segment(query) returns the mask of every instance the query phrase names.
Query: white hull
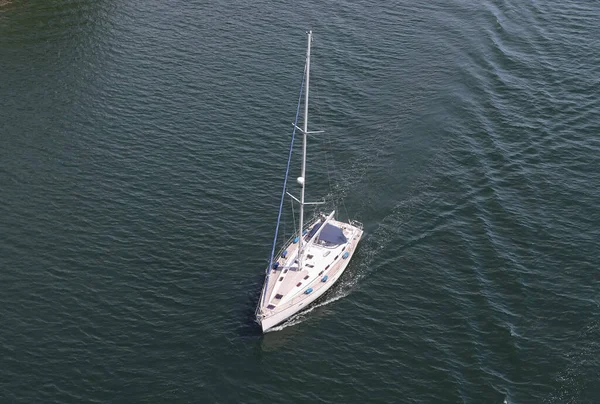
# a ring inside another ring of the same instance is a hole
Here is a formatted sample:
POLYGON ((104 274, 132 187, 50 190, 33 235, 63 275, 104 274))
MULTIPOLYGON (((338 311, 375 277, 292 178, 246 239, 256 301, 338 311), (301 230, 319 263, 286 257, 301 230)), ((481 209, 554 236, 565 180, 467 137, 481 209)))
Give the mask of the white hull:
POLYGON ((270 317, 265 318, 259 321, 261 325, 263 333, 267 332, 274 327, 284 322, 296 314, 309 307, 311 303, 312 303, 320 297, 336 283, 346 268, 350 260, 347 260, 336 276, 332 279, 328 280, 325 285, 316 292, 309 295, 302 301, 296 304, 292 305, 288 308, 270 317))
MULTIPOLYGON (((324 247, 309 241, 304 253, 306 265, 301 268, 297 268, 297 243, 292 242, 284 249, 289 252, 285 257, 279 256, 276 261, 279 265, 277 269, 270 271, 265 280, 261 295, 261 300, 257 308, 257 320, 261 325, 263 333, 287 320, 294 315, 307 308, 333 286, 339 279, 347 267, 363 234, 362 227, 356 223, 350 224, 336 221, 332 219, 327 224, 342 231, 347 238, 345 242, 337 245, 324 247)), ((313 239, 319 240, 318 233, 313 239)))

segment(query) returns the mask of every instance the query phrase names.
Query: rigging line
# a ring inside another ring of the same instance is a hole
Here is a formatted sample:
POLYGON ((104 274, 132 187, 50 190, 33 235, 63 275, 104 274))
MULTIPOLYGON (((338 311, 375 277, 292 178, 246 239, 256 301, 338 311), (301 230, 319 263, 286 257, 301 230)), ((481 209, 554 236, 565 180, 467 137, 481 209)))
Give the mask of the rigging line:
POLYGON ((317 110, 317 114, 312 113, 316 117, 317 123, 317 128, 324 128, 323 124, 321 106, 321 100, 319 90, 318 75, 318 71, 312 74, 313 78, 312 83, 313 81, 312 87, 314 88, 313 93, 314 91, 314 97, 313 108, 317 110))
MULTIPOLYGON (((330 140, 330 134, 326 130, 324 136, 320 136, 321 140, 322 150, 324 151, 325 159, 324 157, 326 168, 330 198, 335 208, 336 204, 336 200, 330 167, 329 159, 331 160, 335 177, 335 166, 333 163, 333 154, 329 146, 326 141, 326 138, 330 140)), ((317 111, 317 113, 313 114, 316 118, 319 128, 324 128, 322 116, 323 115, 321 107, 322 101, 321 96, 320 98, 319 84, 318 80, 313 80, 313 89, 315 103, 313 102, 314 107, 317 111)))
POLYGON ((328 181, 330 194, 331 193, 333 193, 333 189, 329 164, 329 160, 330 156, 329 155, 329 151, 326 144, 325 145, 325 140, 323 137, 322 142, 322 146, 325 153, 325 159, 324 157, 325 162, 328 181))
MULTIPOLYGON (((321 99, 317 80, 313 80, 314 96, 316 102, 312 102, 318 112, 315 115, 318 122, 319 128, 324 128, 322 121, 321 99)), ((329 160, 331 157, 325 141, 325 137, 320 136, 322 150, 324 151, 324 157, 330 194, 333 195, 333 189, 330 170, 329 164, 329 160)), ((325 136, 329 136, 326 131, 325 136)))
MULTIPOLYGON (((335 207, 335 199, 333 186, 331 176, 331 170, 329 161, 331 157, 330 155, 330 151, 328 148, 328 146, 324 137, 322 137, 321 139, 322 147, 323 151, 324 149, 325 156, 324 160, 325 160, 326 169, 329 188, 329 193, 333 202, 335 207)), ((329 135, 324 135, 327 136, 329 135)))
POLYGON ((284 216, 282 220, 283 226, 283 230, 280 242, 285 242, 284 235, 289 233, 287 231, 288 219, 287 221, 285 217, 284 216))
MULTIPOLYGON (((335 159, 333 155, 333 143, 330 135, 328 133, 326 136, 328 143, 328 150, 332 151, 331 152, 331 164, 333 168, 333 175, 338 177, 336 180, 340 185, 342 182, 341 174, 339 174, 335 166, 335 159)), ((337 198, 338 203, 342 202, 341 203, 342 206, 347 219, 350 220, 350 219, 347 208, 345 204, 345 195, 342 195, 337 198)))
POLYGON ((290 196, 291 208, 292 208, 293 224, 294 227, 292 228, 296 229, 296 218, 294 208, 294 202, 292 198, 290 196))
MULTIPOLYGON (((343 179, 341 175, 337 170, 335 164, 335 158, 333 152, 333 144, 330 133, 327 130, 321 140, 324 152, 325 152, 325 162, 330 193, 333 206, 341 204, 348 220, 350 219, 346 205, 344 196, 337 196, 334 187, 336 185, 338 192, 342 187, 343 179), (333 179, 329 167, 331 163, 331 171, 333 171, 333 179)), ((313 80, 313 90, 315 102, 313 102, 314 107, 317 111, 317 114, 312 114, 316 117, 319 127, 322 127, 322 120, 321 99, 319 89, 318 80, 313 80)))
POLYGON ((267 271, 267 276, 265 280, 265 285, 262 300, 264 301, 268 287, 268 282, 273 263, 273 259, 276 245, 283 206, 289 173, 295 136, 299 115, 302 98, 304 82, 306 77, 306 70, 307 66, 305 61, 305 64, 302 82, 300 88, 300 92, 294 124, 291 138, 290 147, 283 186, 275 232, 273 241, 272 250, 267 271))

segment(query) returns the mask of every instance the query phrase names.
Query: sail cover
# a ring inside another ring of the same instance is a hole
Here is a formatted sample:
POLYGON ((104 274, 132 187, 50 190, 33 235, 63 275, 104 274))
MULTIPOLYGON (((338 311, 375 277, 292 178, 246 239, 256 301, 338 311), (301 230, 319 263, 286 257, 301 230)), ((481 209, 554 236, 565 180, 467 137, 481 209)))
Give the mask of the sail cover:
POLYGON ((310 231, 307 237, 307 239, 309 239, 313 237, 313 236, 318 230, 321 227, 322 223, 320 220, 318 223, 316 223, 310 231))
POLYGON ((321 231, 319 235, 319 241, 331 245, 337 245, 347 243, 347 239, 343 233, 342 229, 338 227, 331 224, 327 223, 321 231))

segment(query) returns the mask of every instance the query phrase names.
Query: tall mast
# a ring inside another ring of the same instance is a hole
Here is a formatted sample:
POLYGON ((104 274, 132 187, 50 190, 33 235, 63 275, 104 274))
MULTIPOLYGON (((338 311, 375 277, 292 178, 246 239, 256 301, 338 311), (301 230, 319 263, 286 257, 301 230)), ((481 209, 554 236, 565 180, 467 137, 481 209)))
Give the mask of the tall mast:
POLYGON ((303 156, 301 172, 301 176, 298 181, 301 186, 300 212, 298 256, 298 268, 302 269, 302 258, 303 226, 305 198, 306 170, 307 139, 308 133, 308 111, 309 89, 310 61, 310 55, 312 36, 312 31, 308 31, 308 40, 306 62, 306 76, 305 81, 306 85, 305 92, 304 115, 303 140, 303 156))

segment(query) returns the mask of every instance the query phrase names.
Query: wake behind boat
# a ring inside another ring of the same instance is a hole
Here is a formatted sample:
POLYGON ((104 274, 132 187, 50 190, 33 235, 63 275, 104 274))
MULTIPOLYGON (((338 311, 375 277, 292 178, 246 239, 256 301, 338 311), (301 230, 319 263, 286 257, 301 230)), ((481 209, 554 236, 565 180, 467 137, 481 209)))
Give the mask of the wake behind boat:
POLYGON ((317 132, 308 132, 308 109, 311 47, 313 31, 309 31, 304 80, 305 89, 303 129, 297 127, 298 112, 292 137, 292 147, 295 133, 299 130, 303 139, 303 154, 301 174, 296 180, 301 189, 299 199, 286 192, 290 161, 288 163, 279 214, 280 219, 285 193, 300 205, 300 218, 297 233, 288 241, 277 255, 274 254, 279 225, 278 220, 272 252, 256 314, 256 319, 261 324, 263 333, 283 322, 309 305, 333 286, 345 270, 363 234, 362 224, 356 221, 346 223, 335 219, 335 210, 328 215, 321 214, 318 219, 305 228, 304 223, 305 206, 322 202, 305 202, 307 142, 307 136, 317 132))

